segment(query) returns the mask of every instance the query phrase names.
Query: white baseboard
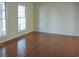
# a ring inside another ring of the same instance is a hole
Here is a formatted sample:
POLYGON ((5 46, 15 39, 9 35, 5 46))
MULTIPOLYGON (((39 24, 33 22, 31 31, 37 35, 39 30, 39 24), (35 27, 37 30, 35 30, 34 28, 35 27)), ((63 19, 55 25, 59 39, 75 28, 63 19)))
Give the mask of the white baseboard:
MULTIPOLYGON (((21 36, 28 33, 23 33, 24 34, 20 34, 13 37, 9 38, 6 40, 0 41, 0 43, 2 43, 10 40, 17 37, 21 36)), ((56 34, 62 35, 73 36, 79 36, 79 35, 74 35, 70 34, 58 33, 54 33, 46 32, 44 33, 56 34)), ((42 31, 36 31, 39 32, 44 32, 42 31)), ((34 31, 32 31, 28 32, 29 33, 34 31)))
MULTIPOLYGON (((59 33, 53 32, 55 33, 50 32, 46 32, 44 33, 56 34, 62 35, 73 36, 79 36, 79 35, 71 34, 59 33)), ((43 31, 36 31, 39 32, 45 32, 43 31)))
MULTIPOLYGON (((13 39, 14 38, 19 37, 25 34, 28 34, 26 33, 22 33, 24 34, 20 34, 10 38, 5 39, 7 40, 0 41, 0 43, 4 43, 5 42, 13 39)), ((31 31, 27 33, 33 32, 34 31, 31 31)))

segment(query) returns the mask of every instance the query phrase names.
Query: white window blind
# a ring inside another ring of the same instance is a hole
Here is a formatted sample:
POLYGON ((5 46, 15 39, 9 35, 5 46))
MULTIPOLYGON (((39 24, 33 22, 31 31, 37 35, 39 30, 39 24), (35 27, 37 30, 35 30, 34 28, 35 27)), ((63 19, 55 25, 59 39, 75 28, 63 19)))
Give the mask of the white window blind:
POLYGON ((5 3, 4 2, 0 2, 0 37, 6 35, 6 23, 5 10, 6 10, 5 7, 5 3))
POLYGON ((18 31, 21 31, 26 29, 26 20, 25 9, 25 5, 18 5, 18 31))

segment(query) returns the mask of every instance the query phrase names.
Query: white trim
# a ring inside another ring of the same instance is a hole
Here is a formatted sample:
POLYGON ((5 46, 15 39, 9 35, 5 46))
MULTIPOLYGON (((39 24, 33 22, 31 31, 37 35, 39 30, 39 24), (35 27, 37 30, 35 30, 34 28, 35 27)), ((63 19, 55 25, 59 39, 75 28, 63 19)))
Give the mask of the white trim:
POLYGON ((34 32, 32 31, 29 32, 18 35, 15 36, 2 41, 0 41, 0 43, 4 43, 5 42, 13 39, 14 38, 19 37, 23 35, 27 34, 31 32, 34 32))
POLYGON ((78 36, 79 38, 79 35, 75 34, 70 34, 58 33, 46 32, 42 31, 38 31, 36 32, 41 32, 53 34, 63 35, 72 36, 78 36))
MULTIPOLYGON (((23 34, 18 35, 7 39, 7 40, 0 41, 0 43, 2 43, 13 39, 14 38, 21 36, 27 33, 23 33, 23 34)), ((56 33, 44 32, 44 33, 56 34, 62 35, 73 36, 78 36, 79 38, 79 35, 75 35, 69 34, 60 33, 56 33)), ((34 31, 28 31, 30 32, 26 32, 29 33, 34 31)), ((44 31, 36 31, 38 32, 42 32, 44 31)))

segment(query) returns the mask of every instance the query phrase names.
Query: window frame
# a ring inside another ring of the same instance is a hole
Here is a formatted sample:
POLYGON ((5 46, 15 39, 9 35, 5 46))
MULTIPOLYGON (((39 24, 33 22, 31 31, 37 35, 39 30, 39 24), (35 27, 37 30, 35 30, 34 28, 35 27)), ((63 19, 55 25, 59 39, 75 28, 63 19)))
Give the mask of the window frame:
MULTIPOLYGON (((0 3, 4 3, 5 7, 5 9, 1 11, 6 13, 5 14, 4 16, 6 17, 4 18, 3 17, 1 18, 0 19, 2 19, 2 23, 4 19, 5 21, 5 24, 3 23, 5 27, 5 34, 2 34, 0 37, 5 37, 7 34, 7 14, 6 16, 7 12, 7 9, 6 2, 0 2, 0 3)), ((2 29, 2 33, 4 33, 3 27, 2 29)), ((2 26, 3 26, 3 25, 2 24, 2 26)))
MULTIPOLYGON (((18 16, 18 32, 22 32, 26 30, 26 5, 25 4, 20 4, 20 3, 18 3, 18 7, 20 6, 24 6, 25 7, 25 13, 24 13, 25 17, 20 17, 18 16), (22 29, 19 27, 19 19, 25 19, 25 21, 23 25, 24 25, 24 29, 22 29)), ((18 10, 18 14, 19 14, 19 10, 18 10)), ((19 9, 19 8, 18 8, 19 9)))

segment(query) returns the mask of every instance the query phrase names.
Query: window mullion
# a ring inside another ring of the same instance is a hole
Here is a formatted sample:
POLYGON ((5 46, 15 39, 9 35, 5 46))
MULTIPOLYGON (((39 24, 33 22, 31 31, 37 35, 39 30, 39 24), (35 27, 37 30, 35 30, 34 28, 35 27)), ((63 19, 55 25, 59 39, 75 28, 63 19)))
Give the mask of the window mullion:
POLYGON ((18 29, 19 31, 24 30, 25 30, 25 5, 18 5, 18 29))
POLYGON ((0 37, 6 35, 6 25, 5 12, 6 12, 5 7, 5 3, 3 2, 1 3, 0 4, 0 14, 1 12, 0 20, 0 24, 1 24, 0 29, 1 33, 0 31, 0 37))

